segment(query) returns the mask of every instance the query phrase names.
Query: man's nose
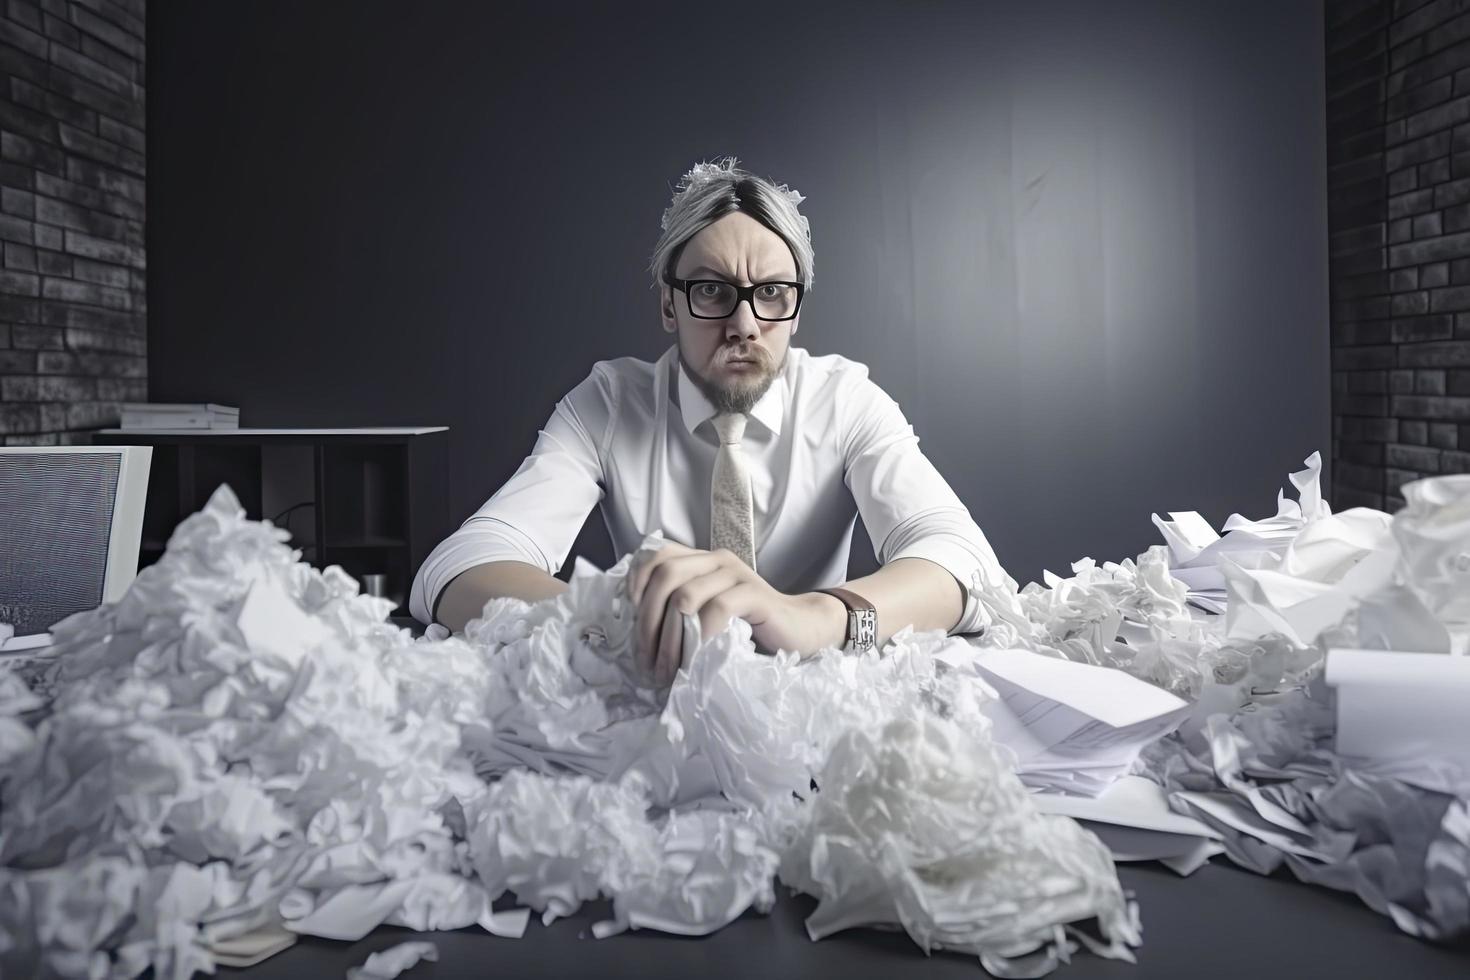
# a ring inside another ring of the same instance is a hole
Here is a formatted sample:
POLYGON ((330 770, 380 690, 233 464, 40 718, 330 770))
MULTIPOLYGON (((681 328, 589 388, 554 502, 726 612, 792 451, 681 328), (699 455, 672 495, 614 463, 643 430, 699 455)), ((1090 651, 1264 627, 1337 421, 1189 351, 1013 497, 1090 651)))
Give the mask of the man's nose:
POLYGON ((726 321, 726 339, 744 338, 749 339, 758 339, 761 333, 760 322, 755 316, 749 301, 741 300, 726 321))

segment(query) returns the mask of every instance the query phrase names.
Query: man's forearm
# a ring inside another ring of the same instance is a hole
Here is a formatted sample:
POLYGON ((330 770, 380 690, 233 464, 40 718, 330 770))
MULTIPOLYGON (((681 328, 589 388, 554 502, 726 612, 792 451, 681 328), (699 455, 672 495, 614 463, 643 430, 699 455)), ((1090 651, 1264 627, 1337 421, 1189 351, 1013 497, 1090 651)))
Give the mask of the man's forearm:
POLYGON ((456 633, 471 619, 479 617, 487 600, 499 597, 513 597, 532 602, 559 595, 568 589, 568 585, 537 567, 521 561, 503 560, 474 566, 456 576, 442 592, 435 613, 435 620, 456 633))
MULTIPOLYGON (((923 558, 897 558, 870 575, 844 583, 844 587, 866 598, 877 610, 877 643, 880 648, 895 633, 910 624, 915 631, 937 629, 950 630, 958 623, 964 611, 966 596, 955 576, 942 566, 923 558)), ((814 603, 820 603, 828 619, 828 646, 841 646, 846 632, 847 614, 845 605, 837 598, 825 593, 810 593, 814 603)))

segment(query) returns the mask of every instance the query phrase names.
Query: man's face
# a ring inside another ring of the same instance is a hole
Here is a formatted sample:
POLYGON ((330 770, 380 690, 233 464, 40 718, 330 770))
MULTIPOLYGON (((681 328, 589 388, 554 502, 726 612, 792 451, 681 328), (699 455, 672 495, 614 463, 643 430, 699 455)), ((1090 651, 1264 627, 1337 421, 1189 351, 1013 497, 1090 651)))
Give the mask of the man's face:
MULTIPOLYGON (((693 382, 719 412, 749 412, 784 368, 790 337, 800 319, 769 321, 757 320, 749 303, 741 301, 730 315, 722 319, 693 318, 684 292, 665 285, 660 292, 664 330, 675 334, 680 359, 693 382)), ((783 238, 744 212, 731 212, 702 230, 687 242, 673 273, 677 279, 718 279, 741 285, 777 280, 798 282, 794 258, 783 238)))

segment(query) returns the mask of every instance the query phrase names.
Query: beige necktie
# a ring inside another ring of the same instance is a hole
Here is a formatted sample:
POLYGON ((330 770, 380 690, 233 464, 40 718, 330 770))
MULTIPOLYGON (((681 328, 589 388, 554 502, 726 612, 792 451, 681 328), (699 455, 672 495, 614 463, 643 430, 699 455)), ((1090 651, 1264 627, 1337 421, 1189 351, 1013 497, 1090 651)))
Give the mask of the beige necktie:
POLYGON ((740 444, 748 417, 741 413, 723 413, 714 416, 713 423, 720 440, 720 446, 715 459, 711 483, 711 502, 710 549, 728 548, 755 571, 753 520, 753 502, 750 477, 746 458, 740 444))

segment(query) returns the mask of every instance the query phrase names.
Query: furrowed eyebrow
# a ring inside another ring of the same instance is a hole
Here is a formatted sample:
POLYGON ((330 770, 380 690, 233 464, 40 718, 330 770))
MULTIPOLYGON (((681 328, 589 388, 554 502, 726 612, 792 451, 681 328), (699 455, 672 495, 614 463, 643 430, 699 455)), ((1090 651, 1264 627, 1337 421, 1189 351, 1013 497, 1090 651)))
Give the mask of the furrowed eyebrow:
MULTIPOLYGON (((695 278, 701 274, 712 275, 732 282, 734 277, 728 272, 701 265, 692 270, 683 278, 695 278)), ((794 277, 788 279, 778 275, 761 278, 753 281, 759 282, 782 281, 794 281, 794 277)))
POLYGON ((712 276, 727 280, 733 281, 734 276, 724 270, 720 270, 707 266, 698 266, 689 273, 685 278, 695 278, 704 275, 712 276))

